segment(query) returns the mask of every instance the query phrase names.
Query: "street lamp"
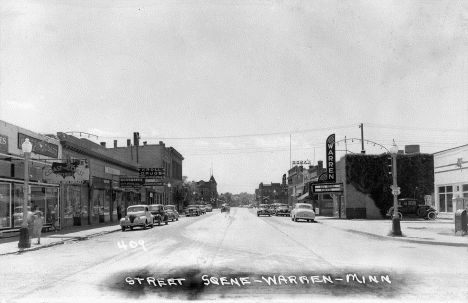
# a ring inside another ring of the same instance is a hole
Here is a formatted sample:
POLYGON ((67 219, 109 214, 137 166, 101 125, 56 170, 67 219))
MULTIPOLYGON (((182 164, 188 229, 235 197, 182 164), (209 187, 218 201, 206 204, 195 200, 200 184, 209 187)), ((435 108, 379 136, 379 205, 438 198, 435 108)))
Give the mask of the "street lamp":
POLYGON ((24 191, 23 206, 23 217, 21 226, 20 231, 20 237, 18 245, 18 248, 23 249, 31 247, 31 242, 28 227, 28 211, 27 206, 28 208, 29 186, 29 164, 28 164, 31 151, 32 151, 32 145, 27 137, 22 145, 22 150, 24 154, 24 164, 25 168, 24 181, 24 186, 23 193, 24 191))
POLYGON ((167 204, 170 204, 168 203, 173 201, 169 201, 172 195, 170 194, 172 194, 171 187, 172 186, 169 182, 167 185, 168 189, 169 187, 170 192, 169 193, 169 197, 167 199, 167 204))
POLYGON ((397 185, 397 159, 398 147, 393 140, 393 143, 389 151, 390 151, 392 159, 392 174, 393 180, 392 191, 394 203, 393 209, 392 228, 392 236, 402 236, 402 233, 400 223, 400 219, 398 213, 398 199, 397 197, 400 192, 400 190, 397 185))

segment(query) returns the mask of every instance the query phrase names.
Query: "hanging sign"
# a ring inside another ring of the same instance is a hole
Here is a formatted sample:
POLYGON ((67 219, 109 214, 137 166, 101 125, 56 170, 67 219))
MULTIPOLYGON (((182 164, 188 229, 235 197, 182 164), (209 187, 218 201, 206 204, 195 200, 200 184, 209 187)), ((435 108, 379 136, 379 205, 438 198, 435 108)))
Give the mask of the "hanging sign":
POLYGON ((139 176, 142 177, 151 177, 155 178, 160 179, 164 178, 165 174, 165 172, 164 168, 139 168, 139 176))
POLYGON ((335 156, 336 158, 335 149, 335 134, 332 134, 327 138, 326 143, 327 163, 327 169, 328 181, 336 182, 335 165, 335 156))
POLYGON ((89 168, 87 160, 79 160, 77 161, 72 161, 63 163, 61 162, 54 162, 51 167, 47 167, 43 169, 43 180, 49 183, 82 183, 85 181, 89 181, 89 168))

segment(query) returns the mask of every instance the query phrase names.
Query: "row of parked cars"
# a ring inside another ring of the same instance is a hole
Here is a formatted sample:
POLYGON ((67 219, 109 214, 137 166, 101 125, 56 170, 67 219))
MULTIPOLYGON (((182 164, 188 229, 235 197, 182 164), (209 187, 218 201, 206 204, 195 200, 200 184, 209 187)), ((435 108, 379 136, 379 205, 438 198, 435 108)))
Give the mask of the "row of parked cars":
MULTIPOLYGON (((128 227, 131 231, 135 227, 141 227, 145 229, 149 227, 153 228, 155 224, 159 225, 163 224, 167 225, 169 221, 178 221, 180 216, 175 205, 153 204, 151 205, 132 205, 127 208, 127 215, 120 220, 121 231, 125 231, 128 227)), ((198 216, 212 210, 212 205, 190 205, 183 211, 187 217, 194 215, 198 216)))
POLYGON ((292 220, 296 222, 299 220, 305 220, 309 222, 315 222, 315 213, 312 208, 312 205, 305 203, 296 203, 294 208, 290 209, 290 207, 286 204, 274 203, 272 204, 260 204, 257 210, 257 216, 273 216, 271 215, 280 216, 289 216, 292 220))

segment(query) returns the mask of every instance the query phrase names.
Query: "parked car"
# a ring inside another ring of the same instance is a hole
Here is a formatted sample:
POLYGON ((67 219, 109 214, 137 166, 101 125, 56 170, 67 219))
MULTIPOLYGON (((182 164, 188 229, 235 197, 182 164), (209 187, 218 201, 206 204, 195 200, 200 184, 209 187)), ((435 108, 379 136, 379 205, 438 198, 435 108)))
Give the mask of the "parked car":
POLYGON ((151 204, 153 205, 149 205, 149 209, 153 216, 153 221, 155 225, 156 223, 159 225, 161 225, 163 223, 165 223, 165 225, 168 225, 168 216, 164 208, 164 205, 160 204, 151 204))
MULTIPOLYGON (((432 206, 426 205, 424 201, 419 201, 413 198, 402 198, 398 200, 398 215, 401 220, 403 216, 423 218, 427 220, 435 220, 437 217, 437 212, 432 206)), ((392 218, 393 216, 393 207, 391 207, 385 216, 392 218)))
POLYGON ((166 205, 164 208, 165 211, 168 217, 168 220, 170 220, 173 222, 174 220, 178 221, 179 217, 179 214, 175 206, 176 205, 166 205))
POLYGON ((250 204, 248 206, 249 209, 253 208, 253 206, 254 205, 250 204))
POLYGON ((270 204, 269 207, 269 211, 271 215, 275 215, 276 211, 276 205, 274 204, 270 204))
POLYGON ((198 207, 195 205, 190 205, 186 207, 185 212, 186 217, 193 216, 198 216, 200 215, 200 211, 198 207))
POLYGON ((205 205, 206 209, 206 212, 212 212, 213 209, 211 204, 207 204, 205 205))
POLYGON ((120 220, 120 224, 122 231, 125 231, 128 226, 132 231, 135 226, 139 226, 145 229, 149 226, 152 228, 154 225, 153 218, 154 218, 152 214, 149 210, 149 206, 145 205, 134 205, 127 208, 127 216, 126 216, 120 220))
POLYGON ((269 205, 267 204, 260 204, 258 209, 257 210, 257 216, 266 215, 271 216, 271 213, 269 209, 269 205))
POLYGON ((222 204, 221 211, 222 212, 230 212, 230 205, 226 203, 224 204, 222 204))
POLYGON ((280 204, 276 209, 275 211, 275 215, 278 216, 289 216, 290 214, 290 213, 288 205, 284 204, 280 204))
POLYGON ((206 209, 204 205, 196 205, 199 209, 201 214, 206 214, 206 209))
POLYGON ((296 204, 292 211, 290 215, 292 220, 296 222, 300 219, 305 220, 309 222, 314 222, 315 220, 315 214, 312 208, 312 205, 305 203, 296 203, 296 204))

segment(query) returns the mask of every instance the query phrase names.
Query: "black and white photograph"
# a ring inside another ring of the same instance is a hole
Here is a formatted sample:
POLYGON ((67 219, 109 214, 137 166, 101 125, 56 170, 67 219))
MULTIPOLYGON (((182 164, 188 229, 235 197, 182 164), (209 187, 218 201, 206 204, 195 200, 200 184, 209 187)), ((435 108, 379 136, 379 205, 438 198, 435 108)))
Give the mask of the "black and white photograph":
POLYGON ((0 0, 0 303, 113 302, 468 302, 468 0, 0 0))

